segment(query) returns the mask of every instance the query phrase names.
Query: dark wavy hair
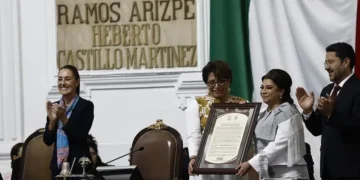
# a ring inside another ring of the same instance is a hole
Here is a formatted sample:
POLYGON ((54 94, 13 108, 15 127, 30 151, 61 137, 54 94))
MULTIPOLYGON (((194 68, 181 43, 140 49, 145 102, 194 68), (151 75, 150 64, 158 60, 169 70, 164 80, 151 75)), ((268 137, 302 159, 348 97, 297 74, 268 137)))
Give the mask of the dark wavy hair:
POLYGON ((282 102, 287 102, 293 105, 294 105, 294 101, 291 97, 290 93, 291 91, 292 81, 291 77, 286 71, 279 69, 271 69, 267 74, 262 77, 262 81, 265 79, 269 79, 273 81, 278 87, 280 89, 284 89, 284 92, 282 96, 282 102))
POLYGON ((221 78, 225 78, 229 80, 230 84, 232 80, 232 72, 228 64, 223 61, 218 60, 213 62, 212 61, 207 63, 207 64, 202 70, 202 77, 205 84, 207 84, 209 74, 212 73, 213 73, 215 77, 221 79, 221 78))
POLYGON ((352 70, 356 63, 356 57, 355 52, 352 46, 344 42, 340 42, 332 44, 327 47, 326 48, 326 52, 335 52, 337 57, 339 57, 342 63, 345 59, 345 58, 349 58, 350 60, 350 67, 352 70))
POLYGON ((96 167, 101 166, 106 166, 108 165, 104 163, 100 157, 98 149, 98 143, 95 137, 90 134, 89 133, 87 140, 88 146, 94 149, 97 155, 97 162, 96 167))
POLYGON ((95 138, 96 137, 94 137, 90 134, 89 133, 87 140, 87 144, 88 142, 89 147, 93 148, 98 155, 98 144, 95 138))
MULTIPOLYGON (((62 67, 62 69, 61 67, 59 71, 63 69, 67 69, 71 71, 75 78, 75 79, 80 81, 80 76, 78 70, 75 66, 70 65, 66 65, 62 67)), ((80 94, 80 82, 78 86, 76 89, 76 92, 79 96, 80 94)))

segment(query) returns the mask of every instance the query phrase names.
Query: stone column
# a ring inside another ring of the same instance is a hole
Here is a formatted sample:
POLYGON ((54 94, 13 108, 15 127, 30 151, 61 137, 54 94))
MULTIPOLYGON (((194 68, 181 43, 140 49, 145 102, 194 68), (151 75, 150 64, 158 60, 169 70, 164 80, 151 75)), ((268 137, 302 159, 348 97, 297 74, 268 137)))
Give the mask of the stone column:
POLYGON ((20 44, 21 38, 20 39, 19 0, 1 0, 0 3, 0 148, 0 171, 7 169, 10 169, 10 150, 15 143, 23 141, 23 135, 22 131, 23 123, 23 104, 21 58, 20 44))

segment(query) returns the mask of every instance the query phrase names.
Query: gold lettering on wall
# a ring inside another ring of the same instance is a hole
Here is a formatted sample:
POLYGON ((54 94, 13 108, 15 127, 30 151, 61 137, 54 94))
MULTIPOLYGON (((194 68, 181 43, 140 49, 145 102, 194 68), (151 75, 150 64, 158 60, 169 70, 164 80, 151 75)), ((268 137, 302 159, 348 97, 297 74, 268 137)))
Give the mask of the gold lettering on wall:
POLYGON ((74 65, 80 69, 78 70, 90 70, 107 69, 111 70, 116 69, 122 69, 125 65, 126 69, 151 68, 162 68, 185 67, 193 67, 197 65, 196 58, 196 46, 167 46, 165 47, 135 47, 122 49, 118 48, 112 49, 108 48, 98 49, 89 49, 67 50, 69 51, 62 50, 58 51, 58 60, 57 58, 58 67, 60 67, 59 63, 64 62, 64 61, 68 64, 74 65))
POLYGON ((195 12, 196 6, 196 0, 94 0, 90 1, 84 0, 57 0, 57 66, 59 68, 67 64, 75 65, 79 70, 118 70, 176 68, 197 67, 196 24, 195 12))

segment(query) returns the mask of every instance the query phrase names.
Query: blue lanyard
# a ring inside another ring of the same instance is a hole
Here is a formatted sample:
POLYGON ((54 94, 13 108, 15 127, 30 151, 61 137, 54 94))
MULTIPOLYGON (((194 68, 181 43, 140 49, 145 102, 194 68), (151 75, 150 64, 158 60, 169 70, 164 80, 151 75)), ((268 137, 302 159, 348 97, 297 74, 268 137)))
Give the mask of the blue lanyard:
POLYGON ((69 119, 69 117, 72 111, 77 103, 79 99, 79 96, 76 96, 74 102, 70 105, 72 106, 67 107, 66 111, 66 115, 69 119))

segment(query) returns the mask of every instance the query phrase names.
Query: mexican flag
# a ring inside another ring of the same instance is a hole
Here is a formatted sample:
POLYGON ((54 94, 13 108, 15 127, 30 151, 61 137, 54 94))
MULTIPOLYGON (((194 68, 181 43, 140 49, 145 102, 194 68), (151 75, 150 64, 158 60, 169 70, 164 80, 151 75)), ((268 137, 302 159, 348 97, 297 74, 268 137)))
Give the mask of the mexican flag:
MULTIPOLYGON (((210 9, 210 61, 223 60, 230 65, 233 71, 233 81, 231 90, 231 94, 240 96, 252 101, 260 101, 260 91, 261 77, 267 73, 270 69, 277 68, 285 70, 293 77, 293 91, 298 86, 302 86, 316 94, 320 94, 322 88, 329 83, 328 76, 324 68, 323 64, 325 60, 325 50, 326 46, 336 42, 346 42, 350 44, 355 48, 355 44, 358 44, 356 52, 360 52, 360 27, 356 28, 357 21, 360 24, 358 5, 357 0, 298 0, 294 1, 284 0, 211 0, 210 9), (359 35, 356 39, 356 31, 359 35)), ((360 76, 360 62, 356 64, 356 73, 360 76)), ((357 53, 357 61, 360 61, 360 53, 357 53)))
MULTIPOLYGON (((260 91, 261 79, 271 68, 283 69, 291 75, 293 82, 291 95, 295 101, 295 89, 300 85, 308 91, 313 91, 317 99, 323 87, 330 83, 327 73, 324 69, 325 49, 328 45, 338 42, 346 42, 352 45, 357 53, 357 61, 355 69, 356 74, 360 77, 360 25, 360 20, 358 4, 358 0, 243 0, 211 0, 210 7, 210 61, 224 60, 231 66, 233 73, 233 80, 231 90, 231 94, 243 97, 254 102, 261 102, 260 91)), ((306 140, 311 146, 314 163, 314 174, 316 179, 320 179, 319 174, 319 168, 320 158, 319 154, 320 144, 320 137, 315 137, 306 131, 306 140)))

